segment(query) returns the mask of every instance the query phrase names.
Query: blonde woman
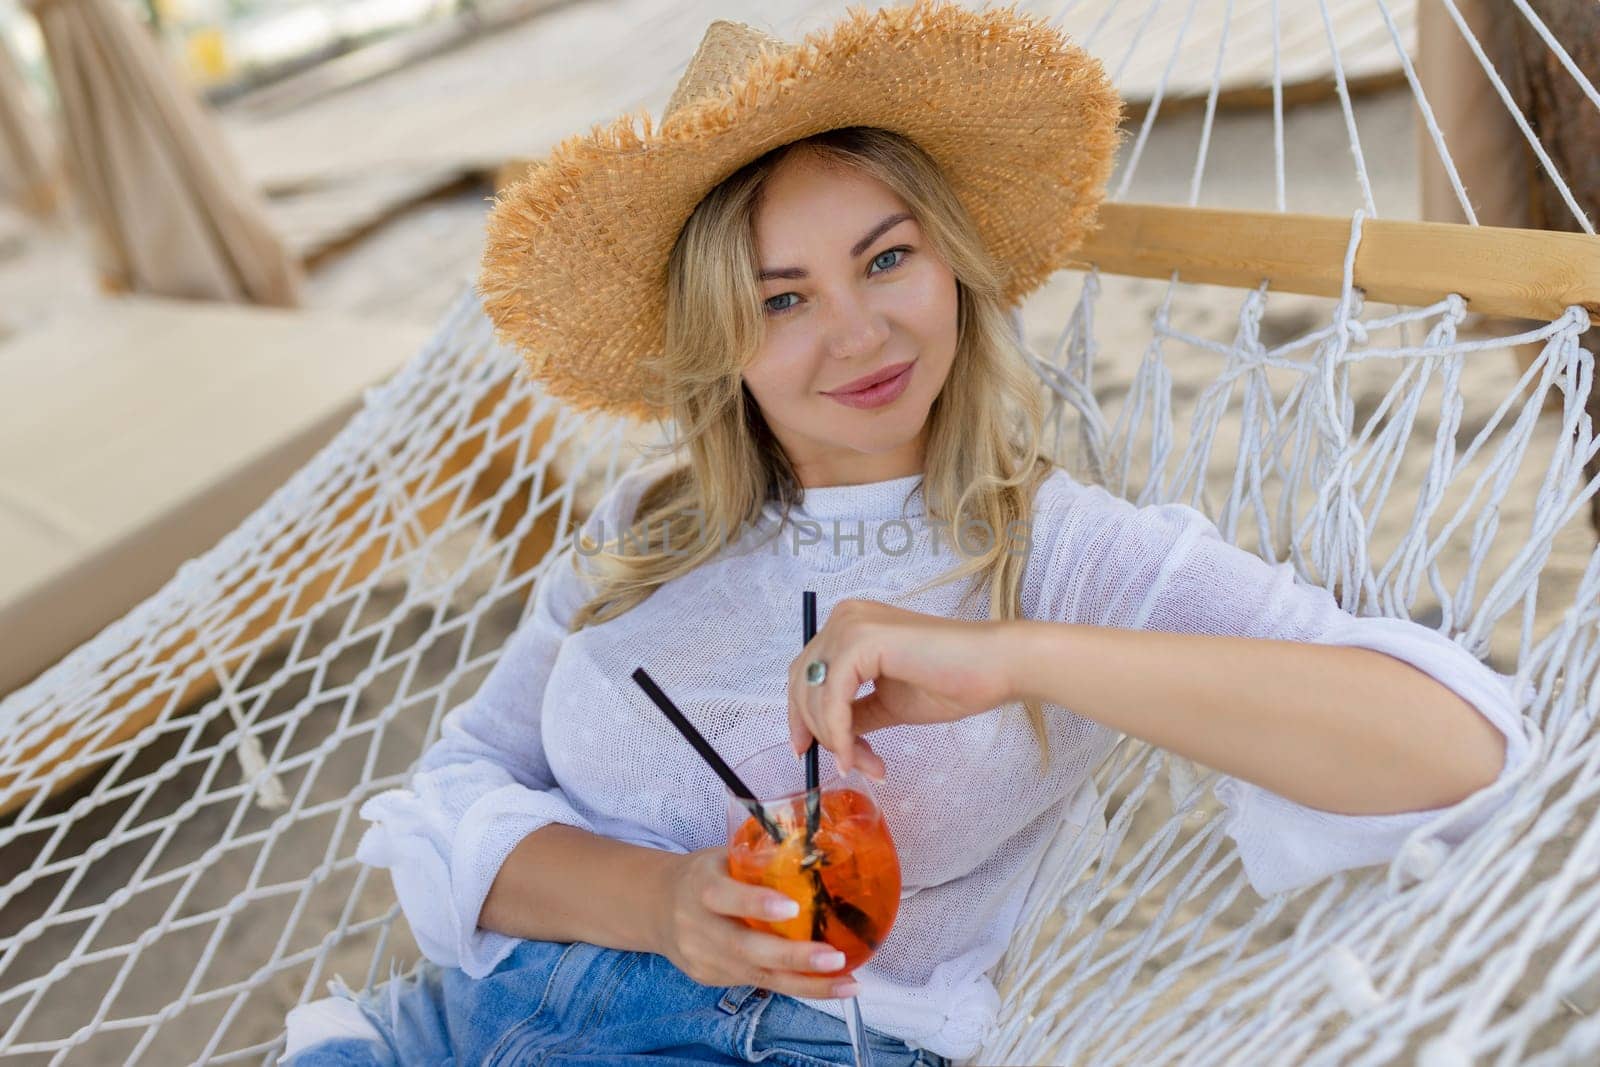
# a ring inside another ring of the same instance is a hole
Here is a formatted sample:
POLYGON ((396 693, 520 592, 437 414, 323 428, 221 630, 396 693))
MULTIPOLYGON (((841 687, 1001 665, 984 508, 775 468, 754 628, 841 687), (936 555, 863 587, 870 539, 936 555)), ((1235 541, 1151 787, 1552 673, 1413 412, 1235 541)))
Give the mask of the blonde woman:
POLYGON ((923 3, 852 17, 792 48, 736 23, 713 24, 656 132, 625 122, 569 141, 495 206, 482 284, 487 311, 549 389, 579 407, 669 417, 679 436, 674 451, 625 473, 538 584, 532 608, 475 698, 452 711, 407 788, 370 799, 360 858, 388 869, 426 961, 374 993, 316 1002, 290 1014, 290 1063, 851 1063, 841 997, 858 993, 876 1063, 905 1066, 971 1058, 993 1032, 1000 1004, 989 975, 1025 905, 1044 847, 1063 824, 1091 818, 1094 768, 1124 732, 1214 767, 1246 876, 1264 894, 1393 857, 1406 833, 1520 766, 1529 748, 1507 680, 1422 625, 1347 615, 1325 591, 1224 542, 1200 512, 1180 504, 1139 508, 1071 477, 1040 454, 1040 388, 1017 351, 1009 311, 1068 255, 1093 217, 1115 145, 1118 102, 1096 62, 1027 15, 923 3), (900 855, 904 890, 895 926, 870 963, 846 975, 828 944, 783 940, 739 921, 793 914, 794 901, 729 877, 721 783, 629 679, 643 664, 729 763, 786 738, 798 754, 815 738, 840 765, 873 776, 900 855), (798 606, 803 589, 818 591, 821 631, 796 655, 798 606))

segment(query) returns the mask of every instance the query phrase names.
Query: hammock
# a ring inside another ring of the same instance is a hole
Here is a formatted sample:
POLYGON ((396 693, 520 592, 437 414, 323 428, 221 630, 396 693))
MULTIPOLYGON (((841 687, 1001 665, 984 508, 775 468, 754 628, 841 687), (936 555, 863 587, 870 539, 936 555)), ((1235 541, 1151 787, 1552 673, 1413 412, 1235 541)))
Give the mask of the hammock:
MULTIPOLYGON (((1456 1067, 1484 1054, 1530 1064, 1592 1062, 1600 1053, 1600 821, 1593 819, 1599 788, 1600 558, 1583 518, 1600 480, 1584 471, 1599 449, 1586 408, 1594 372, 1585 308, 1557 303, 1533 325, 1473 336, 1460 294, 1377 304, 1386 282, 1356 283, 1367 244, 1394 238, 1367 207, 1338 220, 1330 297, 1251 283, 1231 295, 1225 323, 1202 313, 1219 303, 1200 266, 1145 282, 1094 269, 1057 279, 1062 321, 1017 325, 1050 405, 1050 441, 1068 470, 1139 503, 1185 501, 1212 517, 1226 537, 1327 587, 1350 612, 1417 618, 1523 682, 1539 755, 1516 782, 1474 798, 1498 813, 1454 850, 1418 830, 1395 860, 1262 900, 1251 891, 1222 825, 1209 771, 1125 736, 1093 775, 1092 804, 1071 813, 1052 842, 1006 956, 994 971, 1005 1013, 977 1063, 1416 1063, 1456 1067), (1147 344, 1128 388, 1098 389, 1100 330, 1133 307, 1149 319, 1147 344), (1532 344, 1538 356, 1518 372, 1504 349, 1532 344)), ((430 341, 316 457, 243 524, 128 614, 0 706, 0 1059, 58 1063, 274 1063, 286 1013, 340 981, 372 986, 418 955, 387 881, 353 859, 364 798, 402 784, 447 711, 476 690, 589 501, 643 458, 640 431, 618 420, 576 415, 516 374, 517 356, 495 345, 475 295, 466 287, 430 341)), ((1215 108, 1208 105, 1188 205, 1195 211, 1215 108)), ((1145 140, 1125 156, 1119 188, 1127 190, 1145 140)), ((1506 239, 1459 226, 1446 239, 1506 239)), ((1086 260, 1114 259, 1103 235, 1086 260)), ((1338 96, 1353 136, 1355 111, 1338 96)))

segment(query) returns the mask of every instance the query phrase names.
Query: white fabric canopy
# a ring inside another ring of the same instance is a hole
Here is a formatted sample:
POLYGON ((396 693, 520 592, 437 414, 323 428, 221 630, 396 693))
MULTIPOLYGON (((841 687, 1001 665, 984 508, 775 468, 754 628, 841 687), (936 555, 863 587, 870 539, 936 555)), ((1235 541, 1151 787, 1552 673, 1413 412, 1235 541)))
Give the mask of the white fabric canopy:
POLYGON ((269 227, 260 197, 242 172, 217 127, 148 34, 115 0, 28 0, 42 31, 59 102, 70 176, 91 228, 102 282, 109 290, 292 307, 298 302, 301 268, 269 227))
POLYGON ((60 200, 52 146, 37 103, 4 39, 0 37, 0 195, 14 200, 26 211, 44 215, 54 210, 60 200))

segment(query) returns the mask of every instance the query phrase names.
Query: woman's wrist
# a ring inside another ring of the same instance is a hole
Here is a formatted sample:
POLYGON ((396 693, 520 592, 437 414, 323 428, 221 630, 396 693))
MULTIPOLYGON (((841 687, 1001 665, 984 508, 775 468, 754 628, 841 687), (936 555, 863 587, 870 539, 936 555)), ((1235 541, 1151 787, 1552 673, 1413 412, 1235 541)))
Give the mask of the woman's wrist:
POLYGON ((1041 646, 1042 628, 1051 624, 1025 619, 1003 620, 996 624, 994 645, 995 663, 1005 681, 1006 702, 1011 703, 1031 698, 1043 699, 1038 687, 1039 677, 1038 664, 1041 656, 1049 653, 1041 646))
POLYGON ((649 909, 645 918, 645 923, 649 952, 668 957, 670 941, 669 932, 678 879, 686 872, 689 856, 684 854, 661 851, 658 858, 658 873, 654 880, 654 891, 646 897, 649 903, 649 909))
POLYGON ((530 833, 511 852, 498 873, 481 908, 478 926, 524 939, 566 942, 583 941, 609 948, 658 952, 663 929, 661 900, 664 887, 683 859, 679 854, 624 842, 560 823, 551 823, 530 833))
POLYGON ((996 641, 996 657, 1005 678, 1009 701, 1014 702, 1030 699, 1064 705, 1069 699, 1063 692, 1067 679, 1078 677, 1085 666, 1081 661, 1087 646, 1086 639, 1108 633, 1082 624, 1032 619, 1016 619, 1000 623, 1001 630, 996 641), (1076 656, 1080 662, 1078 668, 1072 668, 1068 662, 1076 656))

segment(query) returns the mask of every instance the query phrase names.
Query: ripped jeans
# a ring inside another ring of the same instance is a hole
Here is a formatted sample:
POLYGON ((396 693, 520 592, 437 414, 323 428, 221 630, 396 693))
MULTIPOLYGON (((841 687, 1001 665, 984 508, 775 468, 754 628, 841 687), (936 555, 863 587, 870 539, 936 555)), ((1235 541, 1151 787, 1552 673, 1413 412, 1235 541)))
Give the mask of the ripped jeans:
MULTIPOLYGON (((291 1047, 279 1064, 289 1067, 330 1067, 334 1065, 534 1067, 625 1062, 658 1065, 767 1063, 787 1067, 825 1067, 854 1064, 845 1023, 792 998, 752 986, 725 988, 700 985, 659 954, 610 949, 583 942, 523 941, 494 971, 479 980, 423 959, 413 971, 361 994, 345 993, 361 1009, 363 1035, 329 1036, 296 1049, 294 1016, 313 1004, 291 1011, 291 1047)), ((949 1067, 949 1060, 870 1029, 866 1032, 875 1065, 886 1067, 949 1067)))

